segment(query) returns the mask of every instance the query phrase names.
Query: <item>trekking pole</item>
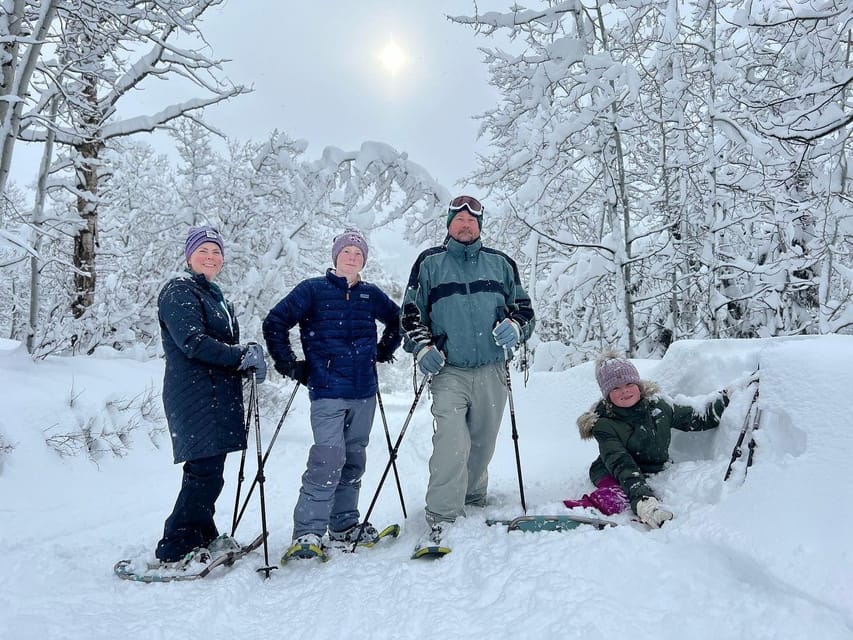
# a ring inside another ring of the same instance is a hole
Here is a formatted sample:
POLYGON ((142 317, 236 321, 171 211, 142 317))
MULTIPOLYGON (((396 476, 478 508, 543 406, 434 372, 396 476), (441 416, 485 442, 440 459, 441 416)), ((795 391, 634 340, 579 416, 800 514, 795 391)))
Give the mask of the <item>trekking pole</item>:
POLYGON ((750 436, 748 443, 748 453, 746 465, 745 474, 748 473, 748 469, 752 466, 755 452, 757 444, 754 438, 754 432, 760 428, 761 417, 762 411, 760 407, 757 407, 750 436))
POLYGON ((745 471, 745 476, 752 464, 757 443, 754 438, 755 433, 760 427, 762 409, 757 403, 760 393, 760 383, 757 376, 760 368, 760 362, 754 373, 756 389, 753 399, 753 404, 756 410, 748 444, 748 456, 745 471))
MULTIPOLYGON (((297 381, 271 439, 263 458, 263 464, 265 465, 272 450, 276 440, 295 397, 300 385, 301 384, 297 381)), ((258 482, 257 476, 253 481, 238 514, 237 509, 239 503, 235 505, 235 515, 231 535, 234 536, 237 528, 247 507, 252 494, 258 482)), ((239 499, 239 484, 238 486, 238 501, 239 499)), ((241 467, 241 475, 242 473, 242 465, 241 467)))
POLYGON ((417 390, 411 407, 395 443, 390 452, 390 458, 386 465, 374 495, 360 527, 351 551, 355 551, 364 531, 366 525, 377 501, 378 497, 388 473, 396 459, 399 448, 423 391, 431 376, 425 376, 417 390))
MULTIPOLYGON (((389 455, 392 453, 392 443, 390 435, 381 395, 377 387, 376 396, 383 424, 389 455)), ((392 457, 391 459, 399 497, 404 518, 407 518, 407 512, 405 504, 398 471, 396 464, 396 460, 392 457)))
MULTIPOLYGON (((743 455, 743 445, 747 432, 750 431, 750 425, 752 424, 754 430, 760 419, 760 411, 756 406, 759 394, 759 386, 756 382, 752 398, 741 429, 731 455, 730 461, 726 470, 724 477, 724 481, 728 481, 731 476, 735 462, 743 455), (753 414, 753 410, 757 412, 751 423, 750 418, 753 414)), ((755 446, 754 441, 751 437, 748 446, 749 450, 747 467, 751 465, 755 446)))
POLYGON ((524 513, 527 514, 522 475, 522 471, 518 441, 518 433, 516 424, 516 420, 510 373, 510 350, 505 348, 505 352, 507 357, 505 361, 505 369, 512 433, 512 438, 514 445, 521 504, 524 513))
MULTIPOLYGON (((239 522, 238 511, 240 500, 241 487, 244 480, 244 473, 247 447, 243 447, 241 454, 241 458, 238 473, 235 503, 233 514, 231 536, 235 535, 236 528, 239 522)), ((250 385, 250 393, 248 410, 246 415, 245 428, 245 437, 247 442, 251 422, 254 398, 256 390, 256 385, 250 385)))
POLYGON ((256 479, 259 486, 260 505, 265 567, 264 565, 256 570, 265 574, 265 579, 269 578, 272 570, 278 569, 278 566, 270 566, 269 562, 268 539, 268 533, 266 515, 264 484, 265 479, 264 474, 264 462, 262 453, 258 395, 257 390, 256 370, 253 367, 252 371, 253 403, 257 458, 257 472, 256 479))

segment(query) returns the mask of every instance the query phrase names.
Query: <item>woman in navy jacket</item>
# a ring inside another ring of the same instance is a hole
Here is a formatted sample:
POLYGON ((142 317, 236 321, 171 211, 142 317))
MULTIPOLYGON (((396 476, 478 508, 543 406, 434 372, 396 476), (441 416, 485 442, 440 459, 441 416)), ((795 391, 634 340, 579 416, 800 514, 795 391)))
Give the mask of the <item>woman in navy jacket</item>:
MULTIPOLYGON (((331 541, 349 542, 359 528, 358 495, 366 461, 366 452, 376 404, 377 383, 376 362, 390 362, 401 341, 399 322, 400 308, 377 286, 361 280, 360 275, 368 254, 367 242, 360 233, 351 229, 335 238, 332 249, 333 268, 323 276, 302 281, 270 311, 262 326, 268 349, 279 372, 308 386, 311 403, 311 424, 314 437, 294 514, 293 544, 282 557, 283 562, 293 556, 304 557, 323 555, 323 539, 328 528, 331 541), (297 360, 290 343, 289 330, 299 324, 304 360, 297 360), (385 325, 377 345, 377 320, 385 325)), ((366 544, 376 540, 377 530, 366 522, 360 540, 366 544)))
POLYGON ((266 370, 262 348, 254 342, 244 346, 239 345, 239 329, 233 305, 226 301, 220 288, 213 281, 222 269, 224 258, 223 240, 218 231, 210 227, 190 228, 185 247, 187 274, 169 280, 158 296, 158 315, 166 363, 162 395, 171 436, 175 463, 184 463, 182 485, 172 513, 165 522, 163 537, 157 545, 156 556, 163 563, 188 561, 207 549, 219 535, 214 520, 215 503, 224 485, 223 471, 227 453, 244 449, 246 445, 242 386, 243 376, 254 370, 257 382, 264 381, 266 370))

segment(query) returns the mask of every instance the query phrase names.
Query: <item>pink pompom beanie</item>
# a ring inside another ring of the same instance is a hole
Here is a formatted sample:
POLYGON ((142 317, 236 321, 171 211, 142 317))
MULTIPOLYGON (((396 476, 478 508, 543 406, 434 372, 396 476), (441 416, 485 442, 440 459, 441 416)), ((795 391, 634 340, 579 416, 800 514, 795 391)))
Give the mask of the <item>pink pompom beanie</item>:
POLYGON ((596 361, 595 375, 604 399, 607 400, 611 391, 617 387, 628 384, 635 384, 640 385, 639 373, 633 364, 612 350, 608 350, 601 354, 596 361))

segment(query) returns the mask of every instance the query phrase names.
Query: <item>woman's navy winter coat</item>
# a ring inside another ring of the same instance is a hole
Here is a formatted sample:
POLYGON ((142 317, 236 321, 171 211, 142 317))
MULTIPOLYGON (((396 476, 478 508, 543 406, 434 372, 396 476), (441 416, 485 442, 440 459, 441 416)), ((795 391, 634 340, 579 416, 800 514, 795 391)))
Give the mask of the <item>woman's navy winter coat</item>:
POLYGON ((378 286, 360 281, 349 288, 346 280, 329 269, 325 276, 303 280, 270 311, 263 324, 263 331, 268 350, 280 372, 285 373, 296 358, 289 340, 289 329, 299 324, 303 352, 308 365, 308 384, 310 399, 327 398, 362 399, 375 395, 377 390, 376 362, 389 361, 401 342, 399 321, 400 309, 378 286), (377 346, 377 319, 386 326, 377 346))
POLYGON ((172 440, 175 463, 198 459, 244 449, 246 445, 243 406, 242 377, 238 369, 242 356, 242 348, 238 346, 239 330, 232 306, 224 300, 220 289, 199 273, 171 279, 163 288, 158 297, 159 320, 166 363, 163 390, 163 400, 172 440))

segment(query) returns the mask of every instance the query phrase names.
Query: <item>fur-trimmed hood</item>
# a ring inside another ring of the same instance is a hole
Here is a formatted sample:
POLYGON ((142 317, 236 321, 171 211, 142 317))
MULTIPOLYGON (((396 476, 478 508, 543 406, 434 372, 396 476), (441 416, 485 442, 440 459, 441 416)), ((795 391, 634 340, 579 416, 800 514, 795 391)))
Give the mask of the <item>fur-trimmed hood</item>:
MULTIPOLYGON (((599 408, 608 413, 613 407, 609 400, 603 399, 596 402, 589 410, 578 417, 577 424, 580 436, 584 440, 592 438, 593 429, 599 418, 603 417, 604 413, 599 413, 599 408)), ((650 399, 657 396, 660 390, 659 386, 656 382, 641 380, 640 385, 641 399, 650 399)))

